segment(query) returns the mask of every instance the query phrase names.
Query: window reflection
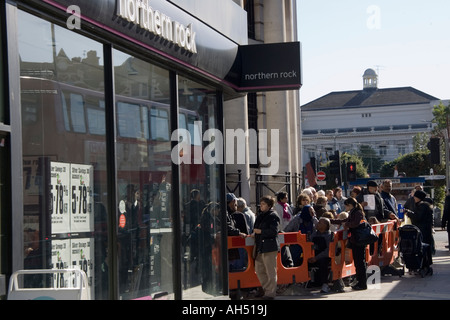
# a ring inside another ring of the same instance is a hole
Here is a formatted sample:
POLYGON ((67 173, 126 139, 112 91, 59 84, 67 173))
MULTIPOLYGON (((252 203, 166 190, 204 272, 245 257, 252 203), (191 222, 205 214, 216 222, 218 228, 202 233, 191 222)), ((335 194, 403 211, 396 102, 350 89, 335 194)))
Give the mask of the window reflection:
POLYGON ((133 299, 153 296, 160 292, 173 293, 172 266, 172 252, 173 240, 172 217, 172 164, 170 155, 171 149, 170 135, 169 72, 118 50, 114 51, 116 89, 117 137, 118 190, 119 202, 118 206, 119 292, 121 299, 133 299))
POLYGON ((203 142, 203 135, 207 129, 218 129, 217 108, 218 110, 216 92, 213 88, 205 86, 183 77, 179 77, 179 97, 180 105, 179 128, 186 129, 189 134, 191 143, 190 158, 185 157, 184 162, 180 164, 181 186, 181 199, 183 235, 183 298, 186 299, 202 297, 202 295, 221 295, 222 287, 220 277, 222 265, 218 262, 220 255, 220 222, 219 215, 221 206, 219 202, 220 196, 220 184, 219 169, 220 161, 207 165, 202 157, 205 147, 209 145, 209 141, 203 142))
MULTIPOLYGON (((107 199, 106 188, 105 125, 104 98, 103 49, 101 44, 19 10, 18 18, 21 90, 24 186, 24 252, 24 268, 29 269, 62 269, 77 268, 86 271, 91 299, 108 299, 107 228, 108 224, 106 208, 107 199)), ((29 287, 67 287, 73 285, 73 279, 66 277, 26 276, 24 286, 29 287)))

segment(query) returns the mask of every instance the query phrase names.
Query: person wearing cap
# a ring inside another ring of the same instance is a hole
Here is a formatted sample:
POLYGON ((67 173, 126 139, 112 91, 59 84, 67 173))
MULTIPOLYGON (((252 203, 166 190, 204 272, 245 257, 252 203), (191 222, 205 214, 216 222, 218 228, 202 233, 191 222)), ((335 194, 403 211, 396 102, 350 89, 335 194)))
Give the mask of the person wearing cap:
POLYGON ((415 207, 413 211, 408 209, 404 210, 410 219, 412 224, 419 228, 422 234, 423 238, 423 242, 429 244, 433 249, 434 245, 434 240, 432 232, 433 224, 433 210, 431 204, 427 201, 427 194, 421 190, 417 190, 414 194, 415 207))
POLYGON ((415 206, 414 195, 415 192, 419 190, 422 190, 423 192, 423 186, 421 185, 416 185, 412 190, 408 196, 408 198, 405 203, 404 205, 404 209, 405 208, 413 211, 415 206))
POLYGON ((364 188, 360 194, 355 199, 363 206, 366 217, 368 219, 373 216, 379 221, 382 222, 386 221, 390 219, 396 219, 396 215, 385 208, 384 202, 378 190, 378 183, 374 180, 369 180, 367 183, 367 188, 364 188), (375 204, 375 208, 369 208, 367 207, 369 204, 365 196, 369 196, 374 195, 375 204))

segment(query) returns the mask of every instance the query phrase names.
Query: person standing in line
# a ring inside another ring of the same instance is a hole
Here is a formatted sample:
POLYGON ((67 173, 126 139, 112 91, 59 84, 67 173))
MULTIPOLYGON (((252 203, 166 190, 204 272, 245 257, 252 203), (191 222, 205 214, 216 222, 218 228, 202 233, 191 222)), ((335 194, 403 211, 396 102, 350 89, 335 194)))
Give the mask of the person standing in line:
POLYGON ((263 299, 274 299, 276 295, 277 285, 277 254, 280 250, 280 246, 278 238, 278 233, 280 222, 280 218, 273 208, 274 204, 274 199, 269 196, 265 196, 260 199, 260 213, 257 215, 252 236, 255 238, 256 253, 255 264, 255 271, 264 292, 263 299))
POLYGON ((361 204, 364 209, 365 215, 369 218, 373 216, 379 221, 382 222, 388 221, 388 220, 397 218, 395 214, 386 209, 384 202, 378 190, 378 185, 375 180, 371 180, 367 182, 367 188, 363 189, 362 191, 355 199, 361 204), (373 207, 370 206, 369 201, 365 196, 369 197, 373 197, 373 204, 372 202, 373 207))
POLYGON ((404 206, 404 208, 408 209, 412 211, 413 211, 415 207, 414 194, 415 192, 420 190, 423 191, 423 186, 419 185, 416 185, 412 190, 408 196, 408 198, 405 203, 404 206))
MULTIPOLYGON (((351 248, 354 262, 356 270, 356 279, 357 283, 351 287, 354 290, 367 290, 367 269, 365 255, 366 250, 366 246, 359 246, 352 240, 352 236, 349 240, 351 248)), ((349 197, 344 201, 345 209, 348 213, 348 218, 343 220, 335 219, 329 221, 333 224, 343 224, 345 230, 349 230, 351 232, 360 225, 362 220, 365 220, 365 216, 364 211, 360 203, 357 202, 355 198, 349 197)))
POLYGON ((279 192, 277 195, 277 202, 275 205, 275 210, 276 212, 279 216, 281 224, 280 225, 280 232, 288 225, 291 220, 293 216, 293 211, 291 207, 288 202, 288 193, 286 192, 279 192))
MULTIPOLYGON (((344 196, 343 195, 343 191, 341 187, 337 187, 333 190, 334 194, 334 197, 338 200, 339 204, 339 205, 341 212, 344 211, 345 206, 344 203, 344 202, 347 198, 344 196)), ((338 215, 340 213, 339 211, 338 215)))
POLYGON ((433 227, 433 210, 430 203, 426 201, 427 195, 424 191, 418 189, 414 194, 415 207, 413 211, 406 209, 404 214, 407 214, 410 219, 412 224, 419 228, 422 234, 423 238, 423 243, 430 245, 430 250, 426 250, 426 262, 427 272, 431 272, 429 267, 432 263, 432 250, 434 247, 434 239, 432 231, 433 227))
POLYGON ((384 202, 385 208, 390 212, 389 216, 391 220, 396 220, 399 222, 398 218, 396 214, 397 210, 398 210, 397 205, 397 201, 393 194, 391 193, 392 189, 392 181, 389 179, 385 179, 382 184, 381 189, 380 195, 384 202))
POLYGON ((342 211, 340 206, 339 202, 334 195, 334 194, 333 190, 326 190, 325 193, 325 195, 328 201, 327 202, 327 210, 330 211, 336 216, 342 211))
POLYGON ((447 194, 445 198, 442 220, 441 227, 442 225, 442 230, 445 230, 447 227, 448 239, 449 244, 446 246, 444 246, 450 250, 450 193, 450 189, 447 189, 447 194))
POLYGON ((253 228, 256 217, 252 210, 247 206, 247 201, 243 198, 241 197, 237 199, 237 211, 243 213, 246 220, 249 232, 250 235, 253 231, 253 228))

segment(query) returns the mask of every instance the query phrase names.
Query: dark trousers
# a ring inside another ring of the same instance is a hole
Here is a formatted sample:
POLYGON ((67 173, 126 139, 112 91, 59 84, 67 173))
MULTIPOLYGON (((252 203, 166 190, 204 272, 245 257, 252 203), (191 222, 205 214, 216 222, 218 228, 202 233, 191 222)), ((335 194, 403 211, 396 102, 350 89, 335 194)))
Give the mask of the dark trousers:
POLYGON ((358 282, 358 286, 362 288, 366 288, 367 286, 367 273, 366 275, 367 270, 365 258, 366 247, 364 246, 359 246, 353 245, 352 249, 352 253, 356 271, 356 279, 358 282))
POLYGON ((313 268, 313 267, 318 268, 314 275, 314 282, 318 285, 320 285, 328 283, 329 272, 329 268, 331 260, 329 257, 324 258, 320 259, 313 263, 308 263, 308 267, 313 268))

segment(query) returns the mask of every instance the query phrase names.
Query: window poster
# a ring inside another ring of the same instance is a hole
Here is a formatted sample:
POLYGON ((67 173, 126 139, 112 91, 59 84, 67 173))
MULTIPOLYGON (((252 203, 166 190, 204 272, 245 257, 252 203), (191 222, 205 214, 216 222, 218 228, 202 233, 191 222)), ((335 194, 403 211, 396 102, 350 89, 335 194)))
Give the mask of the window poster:
POLYGON ((52 216, 51 220, 52 226, 52 234, 90 232, 94 231, 93 192, 93 167, 90 165, 59 163, 61 162, 51 162, 51 173, 50 198, 51 202, 50 209, 52 216))
MULTIPOLYGON (((73 164, 57 162, 50 162, 50 204, 52 235, 52 263, 53 269, 78 269, 82 270, 86 273, 91 294, 91 298, 93 298, 94 266, 94 238, 90 238, 94 230, 93 173, 93 166, 81 164, 73 164)), ((73 275, 63 273, 54 278, 54 287, 59 288, 66 287, 70 287, 74 285, 73 275)))
MULTIPOLYGON (((53 269, 58 269, 60 270, 69 268, 71 263, 70 248, 71 247, 70 243, 71 239, 57 240, 53 239, 52 242, 52 260, 51 258, 53 269)), ((70 287, 69 278, 64 274, 56 274, 59 275, 52 280, 54 281, 53 286, 56 288, 63 288, 70 287)))
POLYGON ((70 181, 71 189, 71 232, 92 232, 94 225, 93 200, 93 189, 90 182, 93 181, 93 167, 89 165, 71 164, 71 176, 70 181))
POLYGON ((50 208, 51 216, 52 234, 70 233, 70 213, 69 208, 70 200, 69 196, 70 180, 70 164, 55 162, 50 162, 50 172, 51 176, 50 181, 50 208))

